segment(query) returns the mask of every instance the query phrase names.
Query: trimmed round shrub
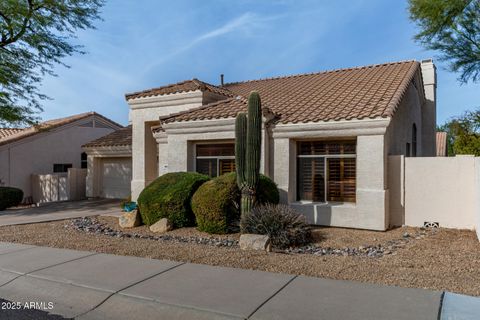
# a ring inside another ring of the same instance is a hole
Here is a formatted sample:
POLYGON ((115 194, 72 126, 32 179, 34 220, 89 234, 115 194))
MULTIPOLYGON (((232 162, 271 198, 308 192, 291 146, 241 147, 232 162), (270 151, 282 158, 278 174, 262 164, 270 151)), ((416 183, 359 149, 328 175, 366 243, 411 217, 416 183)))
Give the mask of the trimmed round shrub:
POLYGON ((311 241, 311 229, 305 217, 286 205, 265 204, 254 208, 250 213, 242 217, 241 224, 241 233, 269 235, 273 247, 284 248, 297 245, 302 245, 311 241))
POLYGON ((23 198, 23 192, 21 189, 10 187, 0 187, 0 211, 2 211, 10 207, 16 206, 20 204, 22 202, 23 198))
POLYGON ((167 218, 172 224, 176 228, 195 225, 195 218, 191 209, 191 199, 196 190, 204 183, 209 180, 208 176, 192 172, 175 172, 173 173, 168 173, 159 177, 144 189, 139 196, 137 201, 139 210, 144 224, 151 225, 163 218, 167 218))
MULTIPOLYGON (((239 221, 240 217, 240 213, 239 206, 241 194, 236 182, 236 173, 228 173, 208 181, 199 188, 192 198, 192 209, 196 219, 198 230, 210 233, 221 234, 227 233, 232 225, 239 221)), ((268 177, 261 175, 257 192, 257 204, 272 203, 279 203, 279 193, 276 184, 268 177)))

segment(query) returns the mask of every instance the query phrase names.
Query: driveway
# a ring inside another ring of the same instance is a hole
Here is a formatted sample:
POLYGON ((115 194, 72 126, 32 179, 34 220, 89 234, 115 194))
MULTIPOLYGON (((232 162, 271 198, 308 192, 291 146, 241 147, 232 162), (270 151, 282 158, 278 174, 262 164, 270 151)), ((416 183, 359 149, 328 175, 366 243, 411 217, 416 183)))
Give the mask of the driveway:
POLYGON ((105 215, 119 216, 121 214, 120 205, 119 206, 120 200, 104 199, 99 199, 95 200, 72 201, 64 202, 60 202, 45 204, 39 207, 36 207, 24 209, 9 209, 4 211, 0 211, 0 226, 34 223, 68 219, 88 216, 105 215))

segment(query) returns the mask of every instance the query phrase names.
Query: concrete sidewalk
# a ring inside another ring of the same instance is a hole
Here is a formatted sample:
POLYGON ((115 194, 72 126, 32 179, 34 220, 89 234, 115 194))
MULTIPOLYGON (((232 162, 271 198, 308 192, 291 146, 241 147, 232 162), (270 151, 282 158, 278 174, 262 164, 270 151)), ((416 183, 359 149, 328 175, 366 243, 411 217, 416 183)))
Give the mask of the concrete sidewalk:
POLYGON ((107 215, 118 216, 122 213, 120 207, 120 200, 104 199, 97 199, 93 200, 87 200, 75 201, 59 202, 44 204, 39 207, 35 207, 22 209, 8 209, 4 211, 0 211, 0 226, 1 226, 36 223, 67 219, 90 216, 101 215, 107 215))
MULTIPOLYGON (((68 318, 85 319, 312 319, 389 319, 393 320, 414 319, 475 319, 480 313, 480 299, 460 295, 417 289, 410 289, 264 272, 131 257, 120 256, 7 243, 0 243, 0 299, 17 302, 22 306, 29 302, 38 302, 36 307, 48 312, 68 318)), ((0 320, 11 316, 16 312, 0 310, 0 320)), ((23 307, 18 311, 19 319, 24 319, 23 314, 32 311, 23 307)))

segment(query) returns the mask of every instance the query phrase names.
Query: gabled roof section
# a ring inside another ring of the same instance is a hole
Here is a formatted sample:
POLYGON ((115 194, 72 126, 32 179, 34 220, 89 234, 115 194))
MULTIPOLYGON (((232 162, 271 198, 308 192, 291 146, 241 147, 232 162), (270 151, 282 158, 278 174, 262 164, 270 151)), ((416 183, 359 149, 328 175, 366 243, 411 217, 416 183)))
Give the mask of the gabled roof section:
POLYGON ((149 89, 143 91, 126 94, 126 100, 149 97, 165 95, 184 92, 188 92, 195 91, 199 90, 203 92, 207 91, 228 97, 232 97, 234 94, 222 87, 216 86, 199 80, 195 78, 193 79, 180 82, 156 88, 149 89))
POLYGON ((17 132, 12 134, 5 137, 0 137, 0 146, 7 144, 29 137, 33 136, 40 133, 54 129, 74 122, 94 116, 104 120, 109 123, 114 127, 122 128, 123 126, 95 112, 89 112, 62 118, 50 120, 43 122, 31 127, 23 129, 17 132))
POLYGON ((85 148, 102 147, 129 146, 133 145, 132 144, 132 128, 133 127, 130 126, 117 130, 107 135, 92 141, 82 146, 85 148))
POLYGON ((23 130, 22 128, 0 128, 0 139, 2 139, 17 133, 23 130))
POLYGON ((238 112, 246 110, 245 100, 251 91, 259 91, 262 101, 262 105, 267 106, 271 112, 275 114, 281 123, 299 123, 359 119, 385 117, 392 117, 404 94, 416 73, 420 71, 420 63, 413 61, 398 62, 321 72, 225 84, 224 88, 233 93, 235 98, 227 99, 174 115, 161 120, 165 123, 177 121, 187 121, 235 117, 238 112))

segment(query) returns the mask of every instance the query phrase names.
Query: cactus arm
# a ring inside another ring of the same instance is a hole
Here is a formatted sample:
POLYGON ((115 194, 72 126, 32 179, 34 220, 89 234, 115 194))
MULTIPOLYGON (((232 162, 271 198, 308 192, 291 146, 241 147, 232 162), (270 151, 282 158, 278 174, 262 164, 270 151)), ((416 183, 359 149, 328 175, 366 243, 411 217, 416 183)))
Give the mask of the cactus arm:
POLYGON ((236 170, 237 184, 240 190, 242 189, 245 182, 245 158, 246 146, 247 124, 247 118, 245 113, 241 113, 237 115, 235 126, 235 160, 236 170))

